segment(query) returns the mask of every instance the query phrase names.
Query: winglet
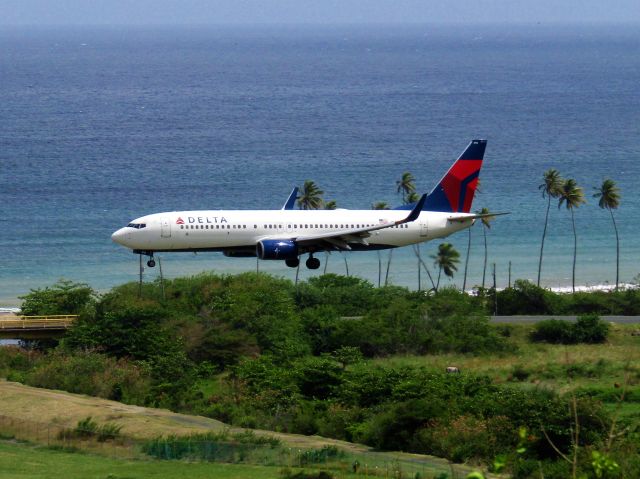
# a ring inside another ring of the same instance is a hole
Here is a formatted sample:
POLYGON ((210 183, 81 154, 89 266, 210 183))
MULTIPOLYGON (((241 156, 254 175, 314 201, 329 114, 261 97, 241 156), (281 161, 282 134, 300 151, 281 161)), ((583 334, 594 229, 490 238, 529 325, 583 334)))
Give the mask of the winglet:
POLYGON ((290 210, 294 209, 295 202, 297 198, 298 191, 298 187, 294 187, 292 191, 287 200, 281 209, 284 210, 290 210))
POLYGON ((402 220, 397 222, 396 224, 402 224, 415 221, 419 216, 421 212, 428 195, 427 194, 423 194, 419 201, 416 204, 407 217, 402 220))

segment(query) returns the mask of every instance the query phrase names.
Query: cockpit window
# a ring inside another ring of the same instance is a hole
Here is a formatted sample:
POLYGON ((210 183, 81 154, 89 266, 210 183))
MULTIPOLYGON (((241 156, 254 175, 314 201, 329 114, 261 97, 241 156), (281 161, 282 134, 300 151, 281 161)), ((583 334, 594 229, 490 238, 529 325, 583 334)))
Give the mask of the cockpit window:
POLYGON ((146 227, 147 225, 144 223, 130 223, 126 226, 129 227, 131 227, 137 229, 141 229, 146 227))

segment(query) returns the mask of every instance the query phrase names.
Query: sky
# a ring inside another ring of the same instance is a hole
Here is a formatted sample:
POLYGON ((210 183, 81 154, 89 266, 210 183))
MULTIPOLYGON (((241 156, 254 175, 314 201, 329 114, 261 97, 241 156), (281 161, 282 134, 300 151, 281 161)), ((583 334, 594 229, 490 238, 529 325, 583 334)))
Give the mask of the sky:
POLYGON ((108 0, 0 0, 0 25, 180 25, 195 24, 214 25, 289 24, 343 24, 468 23, 504 23, 508 24, 529 23, 555 24, 640 23, 640 0, 376 0, 108 0))

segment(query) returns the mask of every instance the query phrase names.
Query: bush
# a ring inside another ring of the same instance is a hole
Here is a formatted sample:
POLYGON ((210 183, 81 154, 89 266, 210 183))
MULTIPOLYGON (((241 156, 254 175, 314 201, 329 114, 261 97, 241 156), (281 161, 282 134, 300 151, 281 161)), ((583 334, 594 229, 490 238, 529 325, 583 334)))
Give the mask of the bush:
POLYGON ((77 353, 69 355, 58 352, 42 357, 32 369, 24 374, 24 382, 29 385, 51 389, 56 389, 121 401, 127 403, 144 404, 145 397, 149 394, 151 385, 150 376, 141 368, 125 359, 118 360, 96 352, 77 353))
POLYGON ((560 295, 537 286, 529 281, 520 279, 515 281, 514 286, 497 292, 497 307, 500 315, 520 315, 529 314, 542 315, 561 314, 564 308, 565 298, 560 295))
POLYGON ((535 342, 546 342, 556 344, 599 343, 605 342, 608 336, 610 326, 596 315, 586 315, 579 317, 575 323, 553 319, 545 320, 536 323, 533 330, 530 334, 530 339, 535 342))
POLYGON ((571 322, 553 319, 548 319, 536 323, 533 330, 530 334, 531 341, 538 342, 545 342, 555 344, 570 344, 574 343, 573 328, 571 322))
POLYGON ((597 343, 602 343, 606 341, 609 333, 609 324, 599 318, 598 314, 592 314, 579 317, 574 325, 573 325, 575 341, 579 343, 588 343, 592 344, 597 343))
POLYGON ((94 290, 87 285, 82 283, 76 283, 66 280, 60 280, 51 287, 47 287, 43 289, 33 289, 26 295, 19 298, 22 299, 21 312, 25 315, 52 315, 79 314, 94 303, 96 298, 96 294, 94 290))
POLYGON ((345 453, 341 451, 335 446, 325 446, 320 449, 305 450, 300 455, 299 460, 301 465, 325 463, 329 460, 344 457, 345 453))
POLYGON ((77 438, 86 439, 95 438, 99 442, 105 442, 109 440, 113 440, 120 436, 120 433, 123 426, 117 424, 111 423, 100 425, 90 416, 78 421, 77 425, 73 430, 65 429, 59 433, 59 437, 63 439, 70 438, 77 438))

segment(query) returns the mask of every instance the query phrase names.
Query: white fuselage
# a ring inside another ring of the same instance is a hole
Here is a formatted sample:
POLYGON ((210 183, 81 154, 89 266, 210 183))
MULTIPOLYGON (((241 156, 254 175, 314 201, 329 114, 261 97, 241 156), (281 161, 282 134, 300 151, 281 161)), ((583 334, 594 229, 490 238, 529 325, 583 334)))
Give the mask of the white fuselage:
MULTIPOLYGON (((291 239, 304 241, 305 237, 370 227, 398 221, 406 217, 408 210, 206 210, 157 213, 137 218, 128 226, 120 229, 112 235, 114 241, 135 251, 215 251, 254 250, 258 242, 264 239, 291 239)), ((460 218, 459 212, 455 221, 450 221, 451 213, 422 211, 416 220, 387 228, 371 231, 364 241, 351 244, 354 250, 364 250, 399 247, 444 237, 472 225, 474 220, 471 213, 468 220, 460 218)))

